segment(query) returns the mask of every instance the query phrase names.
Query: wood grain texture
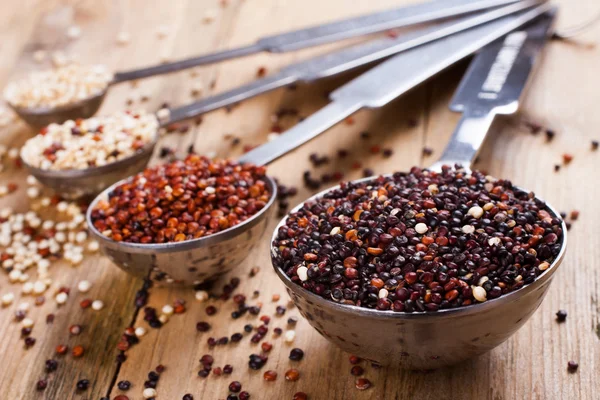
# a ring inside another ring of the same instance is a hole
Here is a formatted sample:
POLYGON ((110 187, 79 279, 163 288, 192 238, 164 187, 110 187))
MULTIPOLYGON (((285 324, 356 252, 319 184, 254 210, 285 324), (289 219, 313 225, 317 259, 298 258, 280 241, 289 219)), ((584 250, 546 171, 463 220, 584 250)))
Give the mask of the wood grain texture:
MULTIPOLYGON (((135 316, 133 299, 142 282, 123 273, 101 256, 89 256, 78 269, 58 263, 51 270, 55 281, 43 307, 32 307, 30 315, 36 322, 33 335, 38 341, 32 349, 24 350, 13 314, 20 301, 34 302, 32 297, 19 298, 12 306, 0 309, 0 399, 98 399, 110 392, 112 398, 121 393, 114 384, 123 378, 131 381, 134 387, 126 393, 130 399, 139 399, 147 373, 161 363, 166 367, 158 386, 158 399, 178 399, 190 392, 198 399, 226 399, 230 382, 238 379, 254 399, 290 399, 297 390, 307 392, 310 399, 589 399, 595 399, 600 389, 600 239, 598 198, 600 194, 596 169, 600 166, 600 153, 590 151, 590 140, 600 138, 599 87, 600 49, 555 41, 549 46, 543 63, 524 102, 521 115, 497 120, 482 150, 478 167, 533 190, 561 210, 580 209, 581 217, 569 234, 569 251, 542 306, 518 333, 490 353, 452 368, 426 373, 364 367, 374 386, 365 392, 356 391, 347 355, 331 345, 301 319, 296 326, 297 338, 292 346, 271 335, 274 327, 286 328, 287 317, 300 314, 291 307, 283 317, 272 317, 266 340, 274 344, 267 364, 260 372, 247 369, 248 354, 260 352, 260 346, 251 344, 247 333, 240 343, 208 349, 206 338, 228 336, 257 321, 249 316, 232 320, 233 302, 212 301, 198 304, 191 289, 152 288, 149 306, 160 308, 176 299, 187 300, 187 313, 173 316, 162 329, 152 330, 127 352, 128 360, 118 369, 115 359, 119 337, 135 316), (36 381, 45 376, 44 361, 53 357, 56 344, 83 344, 88 352, 82 359, 60 358, 58 371, 50 375, 48 389, 41 395, 34 390, 36 381), (216 366, 234 365, 232 376, 198 378, 200 356, 213 353, 216 366), (547 144, 543 134, 533 135, 520 124, 521 119, 539 121, 558 132, 554 141, 547 144), (61 285, 73 288, 69 302, 57 310, 51 294, 61 285), (102 311, 80 310, 78 302, 85 297, 102 299, 106 305, 102 311), (552 169, 566 151, 575 155, 573 162, 556 173, 552 169), (305 359, 298 363, 288 360, 289 350, 295 346, 305 349, 305 359), (75 286, 84 278, 94 285, 88 295, 76 294, 75 286), (286 382, 283 375, 290 366, 301 370, 298 382, 286 382), (561 307, 569 311, 566 324, 557 324, 553 314, 561 307), (276 382, 264 382, 261 374, 269 368, 280 373, 276 382), (75 383, 85 377, 93 384, 87 392, 76 392, 75 383), (195 323, 208 320, 213 327, 209 333, 196 333, 195 323), (69 337, 68 326, 75 323, 85 326, 79 337, 69 337), (581 367, 576 374, 567 373, 567 360, 577 360, 581 367), (205 307, 211 303, 220 309, 215 316, 206 316, 205 307), (46 314, 56 313, 54 325, 45 325, 46 314)), ((38 67, 32 60, 32 52, 40 48, 64 51, 87 63, 102 62, 117 70, 152 64, 166 57, 174 59, 250 43, 263 35, 399 5, 411 1, 381 0, 348 3, 342 0, 230 0, 224 8, 218 0, 128 1, 6 0, 0 15, 0 85, 38 67), (72 23, 82 27, 82 38, 68 41, 64 32, 72 23), (128 46, 115 45, 118 31, 130 32, 133 38, 128 46), (201 21, 207 10, 216 10, 216 20, 208 25, 201 21), (171 34, 159 41, 156 30, 163 23, 171 34)), ((316 176, 342 170, 348 179, 360 178, 362 169, 352 169, 354 160, 378 173, 429 164, 440 154, 459 117, 446 108, 466 63, 462 63, 382 109, 365 110, 273 164, 269 170, 284 183, 301 188, 293 204, 312 194, 302 186, 302 170, 311 169, 316 176), (315 169, 308 164, 309 153, 329 154, 332 163, 315 169), (395 149, 392 157, 370 154, 367 149, 374 144, 395 149), (334 155, 342 147, 352 154, 344 160, 334 155), (431 157, 422 156, 423 145, 435 150, 431 157), (359 139, 361 130, 372 134, 369 140, 359 139)), ((219 110, 204 116, 203 122, 186 133, 166 136, 162 145, 174 147, 183 155, 192 142, 197 152, 227 156, 240 155, 243 146, 231 147, 227 134, 242 138, 242 144, 255 145, 265 142, 273 124, 271 117, 280 108, 297 108, 304 117, 326 104, 326 93, 351 78, 350 74, 321 82, 299 85, 296 90, 281 89, 245 102, 229 111, 219 110)), ((151 100, 140 105, 152 111, 165 101, 174 106, 191 101, 192 80, 203 82, 205 97, 253 80, 259 67, 266 66, 268 71, 340 45, 336 44, 286 54, 262 54, 195 69, 195 77, 188 71, 144 80, 135 88, 126 83, 112 88, 100 113, 126 108, 126 101, 148 93, 151 100)), ((277 305, 288 305, 284 287, 272 271, 268 254, 268 234, 236 273, 217 282, 213 290, 217 294, 230 276, 242 278, 237 292, 247 294, 249 303, 263 302, 261 314, 272 316, 277 305), (257 265, 261 271, 251 279, 247 273, 257 265), (272 302, 272 294, 281 294, 279 302, 272 302), (260 290, 259 298, 252 298, 253 290, 260 290)), ((595 0, 564 1, 558 26, 567 27, 598 11, 595 0)), ((11 167, 0 175, 1 182, 22 182, 19 192, 0 200, 0 205, 26 210, 24 172, 11 167)), ((18 146, 32 133, 21 122, 1 129, 3 145, 18 146)), ((0 294, 20 291, 20 285, 10 285, 5 274, 0 274, 0 294)), ((597 27, 582 36, 582 41, 599 43, 600 31, 597 27)), ((289 117, 280 123, 285 129, 298 119, 289 117)), ((140 313, 133 325, 148 327, 140 313)))

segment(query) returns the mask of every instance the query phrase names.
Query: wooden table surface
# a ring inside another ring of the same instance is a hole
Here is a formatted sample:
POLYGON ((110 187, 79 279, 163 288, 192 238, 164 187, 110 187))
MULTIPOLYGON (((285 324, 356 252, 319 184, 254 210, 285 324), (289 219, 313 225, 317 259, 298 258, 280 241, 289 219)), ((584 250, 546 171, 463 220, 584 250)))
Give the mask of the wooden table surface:
MULTIPOLYGON (((363 392, 356 390, 347 354, 333 347, 301 318, 296 327, 297 338, 292 345, 270 335, 274 327, 286 328, 286 318, 300 314, 290 307, 284 317, 272 317, 267 340, 274 344, 267 365, 259 372, 247 368, 248 354, 261 352, 259 347, 250 343, 248 335, 239 343, 208 349, 207 338, 225 336, 242 331, 243 324, 259 322, 255 317, 230 318, 234 302, 213 300, 200 305, 191 289, 157 287, 150 290, 149 305, 159 309, 179 298, 187 301, 187 312, 174 316, 160 329, 150 329, 134 305, 134 297, 143 282, 124 273, 100 255, 89 255, 78 268, 56 261, 49 271, 54 281, 42 306, 33 306, 34 297, 21 295, 21 284, 10 284, 6 273, 0 273, 0 295, 12 292, 18 297, 12 305, 0 309, 0 399, 95 399, 122 394, 115 383, 126 378, 134 385, 126 394, 131 399, 140 399, 147 373, 162 363, 166 368, 157 387, 158 399, 179 399, 188 392, 196 399, 226 399, 230 381, 238 380, 254 399, 291 399, 294 392, 303 391, 312 399, 597 399, 600 391, 600 231, 599 183, 600 151, 591 151, 591 139, 600 139, 599 84, 600 50, 588 44, 600 41, 600 29, 596 26, 581 37, 579 43, 554 42, 550 44, 519 115, 497 121, 482 150, 478 167, 531 189, 561 210, 580 210, 581 216, 570 231, 568 253, 542 306, 517 334, 490 353, 454 367, 427 373, 375 368, 363 363, 373 387, 363 392), (30 303, 36 344, 26 351, 14 313, 20 302, 30 303), (145 326, 149 333, 127 352, 124 364, 116 364, 117 344, 126 326, 145 326), (200 356, 213 353, 216 366, 234 365, 231 376, 197 377, 200 356), (55 356, 54 349, 60 343, 85 346, 85 357, 55 356), (554 141, 547 142, 544 134, 532 135, 522 121, 536 121, 557 132, 554 141), (68 303, 58 308, 52 297, 60 285, 72 288, 68 303), (85 297, 104 300, 102 311, 82 310, 78 303, 85 297), (287 382, 282 375, 293 363, 302 373, 298 382, 287 382), (296 364, 288 359, 289 350, 296 346, 305 350, 305 359, 296 364), (58 358, 58 370, 50 375, 44 372, 45 359, 58 358), (76 284, 84 279, 93 283, 87 295, 77 293, 76 284), (575 155, 573 161, 556 172, 553 165, 562 163, 563 152, 575 155), (276 382, 264 382, 262 375, 268 368, 280 373, 276 382), (210 333, 196 333, 196 322, 209 321, 212 326, 210 333), (91 385, 87 391, 76 392, 76 381, 89 378, 91 385), (71 338, 67 327, 81 323, 84 333, 71 338), (568 310, 567 322, 560 324, 554 318, 558 309, 568 310), (46 391, 36 392, 36 381, 48 378, 46 391), (219 309, 215 316, 206 316, 205 307, 211 303, 219 309), (580 362, 576 374, 567 371, 568 360, 580 362), (44 322, 48 313, 57 315, 53 324, 44 322)), ((41 66, 31 59, 35 50, 61 51, 85 63, 106 63, 115 71, 247 44, 264 35, 408 3, 402 0, 349 1, 343 0, 217 0, 129 1, 5 0, 0 15, 0 84, 41 66), (72 24, 81 27, 81 38, 72 41, 65 33, 72 24), (118 32, 130 32, 132 41, 125 46, 116 44, 118 32), (162 23, 169 29, 162 40, 156 35, 162 23)), ((440 153, 459 117, 446 108, 466 63, 461 63, 382 109, 362 111, 271 166, 269 171, 287 185, 299 186, 299 194, 290 201, 297 204, 312 193, 302 186, 302 172, 310 168, 315 176, 342 170, 349 179, 361 177, 361 170, 351 168, 354 161, 379 173, 430 163, 440 153), (313 152, 331 156, 331 163, 314 169, 307 158, 313 152), (390 158, 366 151, 372 144, 395 150, 390 158), (338 148, 351 152, 345 160, 335 156, 338 148), (424 145, 434 149, 431 158, 421 155, 424 145), (359 137, 363 130, 372 134, 367 141, 359 137)), ((221 110, 208 114, 186 134, 169 134, 163 141, 183 154, 193 141, 197 152, 233 157, 241 153, 243 145, 263 144, 275 124, 285 129, 297 122, 299 117, 286 117, 274 124, 272 115, 284 108, 298 109, 304 117, 326 104, 326 93, 350 78, 346 76, 316 83, 300 85, 296 90, 282 89, 247 101, 228 112, 221 110), (228 134, 242 138, 242 145, 232 147, 228 134)), ((263 65, 270 72, 287 64, 341 45, 337 44, 286 54, 261 54, 196 69, 194 78, 188 71, 142 81, 136 89, 125 83, 111 89, 101 113, 138 106, 153 110, 166 101, 172 106, 189 102, 194 81, 203 83, 205 97, 253 80, 263 65), (151 97, 140 105, 142 95, 151 97)), ((242 279, 237 292, 248 294, 250 304, 263 302, 262 314, 273 316, 276 305, 287 305, 288 297, 269 264, 267 232, 261 243, 233 275, 242 279), (261 268, 254 278, 248 275, 252 267, 261 268), (253 290, 261 290, 258 299, 251 298, 253 290), (271 301, 274 294, 282 295, 278 302, 271 301)), ((18 182, 20 190, 1 199, 0 204, 26 212, 29 201, 25 194, 25 172, 5 159, 1 183, 18 182)), ((574 25, 598 11, 598 0, 562 1, 559 28, 574 25)), ((1 128, 3 144, 16 148, 33 133, 22 123, 17 121, 1 128)), ((228 278, 213 286, 218 294, 228 278)))

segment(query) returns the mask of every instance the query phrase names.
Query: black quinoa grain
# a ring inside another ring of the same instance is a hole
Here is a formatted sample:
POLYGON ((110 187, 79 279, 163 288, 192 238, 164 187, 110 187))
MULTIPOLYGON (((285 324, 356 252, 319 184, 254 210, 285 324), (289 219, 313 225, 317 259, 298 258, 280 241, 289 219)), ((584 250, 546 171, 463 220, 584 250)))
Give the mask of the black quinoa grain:
POLYGON ((595 151, 599 149, 600 145, 600 141, 596 140, 592 140, 591 143, 591 147, 592 151, 595 151))
POLYGON ((302 360, 304 356, 304 352, 302 349, 298 348, 294 348, 290 351, 289 358, 289 359, 294 361, 298 361, 302 360))
POLYGON ((239 381, 232 381, 229 385, 229 389, 230 391, 235 393, 239 393, 241 390, 242 385, 241 384, 239 381))
POLYGON ((579 366, 579 365, 577 362, 573 361, 569 361, 567 366, 570 373, 573 373, 577 371, 579 366))
POLYGON ((268 357, 263 355, 253 354, 252 353, 249 357, 249 368, 256 370, 261 369, 266 363, 268 359, 268 357))
POLYGON ((84 391, 88 389, 90 384, 90 381, 86 379, 82 379, 78 381, 76 385, 77 390, 82 391, 84 391))
POLYGON ((198 376, 204 378, 206 378, 210 373, 210 369, 206 370, 207 369, 203 369, 198 371, 198 376))
POLYGON ((58 367, 58 363, 56 360, 52 359, 48 359, 45 363, 45 368, 46 372, 51 372, 56 371, 58 367))
POLYGON ((123 380, 118 382, 117 386, 119 390, 126 391, 130 389, 131 387, 131 382, 126 380, 123 380))
POLYGON ((240 342, 243 337, 244 336, 240 333, 234 333, 233 335, 232 333, 231 339, 230 337, 231 342, 240 342))
POLYGON ((560 311, 559 309, 557 313, 556 314, 556 320, 559 322, 563 322, 566 320, 567 316, 567 311, 562 309, 560 311))
POLYGON ((243 391, 238 394, 239 400, 249 400, 251 396, 250 395, 248 392, 244 391, 243 391))

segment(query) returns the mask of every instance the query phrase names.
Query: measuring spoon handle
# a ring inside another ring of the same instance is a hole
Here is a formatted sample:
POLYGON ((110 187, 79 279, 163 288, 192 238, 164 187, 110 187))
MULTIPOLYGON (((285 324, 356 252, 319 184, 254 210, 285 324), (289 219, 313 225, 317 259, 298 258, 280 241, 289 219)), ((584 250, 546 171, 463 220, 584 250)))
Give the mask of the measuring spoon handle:
POLYGON ((170 73, 202 65, 208 64, 257 53, 263 51, 262 46, 255 44, 246 46, 186 59, 178 61, 134 70, 119 72, 115 73, 113 79, 112 84, 139 79, 162 74, 170 73))
POLYGON ((257 147, 243 155, 239 160, 242 163, 251 163, 257 165, 266 165, 282 156, 306 143, 345 118, 361 108, 361 103, 337 101, 329 104, 310 116, 301 123, 288 130, 272 141, 257 147))

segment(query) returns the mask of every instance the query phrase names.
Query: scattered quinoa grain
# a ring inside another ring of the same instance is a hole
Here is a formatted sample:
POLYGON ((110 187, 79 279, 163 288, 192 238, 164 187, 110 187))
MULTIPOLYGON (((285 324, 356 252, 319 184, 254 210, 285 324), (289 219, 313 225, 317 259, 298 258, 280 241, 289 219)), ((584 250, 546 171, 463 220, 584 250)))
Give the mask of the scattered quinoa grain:
POLYGON ((263 379, 266 381, 275 381, 277 378, 277 372, 272 370, 267 370, 263 375, 263 379))
POLYGON ((566 321, 567 315, 567 311, 562 309, 556 312, 556 319, 558 322, 562 322, 566 321))
POLYGON ((364 378, 358 378, 355 382, 355 387, 359 390, 366 390, 370 388, 371 387, 371 383, 368 379, 364 378))
POLYGON ((142 393, 143 397, 146 399, 150 399, 156 397, 157 393, 157 391, 153 388, 145 388, 142 393))
POLYGON ((93 310, 98 311, 103 309, 104 307, 104 303, 100 300, 96 300, 92 302, 91 307, 93 310))
POLYGON ((569 361, 568 364, 568 371, 571 373, 577 372, 579 365, 577 362, 573 361, 569 361))
POLYGON ((300 374, 298 370, 293 368, 291 369, 290 369, 285 372, 285 380, 287 381, 291 381, 293 382, 299 380, 300 376, 300 374))

